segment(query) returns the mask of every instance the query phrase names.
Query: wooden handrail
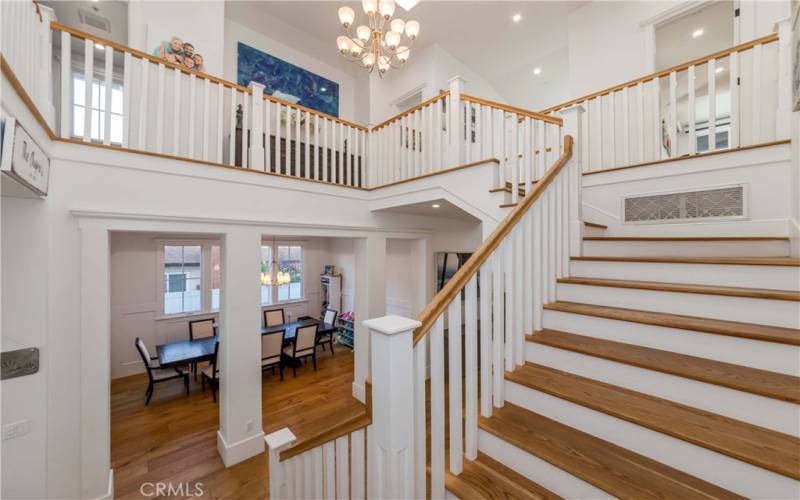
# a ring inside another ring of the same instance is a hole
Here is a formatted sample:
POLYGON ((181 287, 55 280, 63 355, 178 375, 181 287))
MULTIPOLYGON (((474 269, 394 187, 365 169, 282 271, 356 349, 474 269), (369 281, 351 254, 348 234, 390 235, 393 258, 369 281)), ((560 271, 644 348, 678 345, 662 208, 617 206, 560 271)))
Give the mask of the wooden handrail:
POLYGON ((388 125, 433 103, 450 95, 450 90, 444 91, 437 95, 401 113, 396 115, 373 127, 371 130, 375 131, 388 125))
POLYGON ((358 430, 366 427, 372 423, 372 383, 370 378, 365 379, 365 403, 366 409, 365 413, 360 413, 337 423, 313 437, 295 445, 285 450, 280 453, 280 460, 283 461, 298 455, 329 442, 358 430))
POLYGON ((465 94, 461 94, 461 99, 477 104, 486 105, 494 108, 540 120, 562 126, 563 122, 561 118, 551 116, 538 112, 528 110, 480 98, 465 94))
POLYGON ((592 99, 613 93, 622 89, 635 86, 640 83, 648 82, 654 79, 669 75, 670 73, 684 70, 690 67, 705 63, 713 59, 718 59, 735 52, 739 52, 750 49, 757 45, 779 41, 778 33, 774 33, 769 35, 740 44, 672 67, 620 84, 556 105, 540 111, 540 113, 549 113, 592 99))
MULTIPOLYGON (((166 67, 177 69, 186 74, 195 76, 242 92, 250 94, 250 89, 232 82, 204 73, 186 67, 160 58, 139 50, 128 47, 108 39, 96 36, 51 20, 51 29, 67 32, 78 38, 91 40, 98 44, 111 47, 121 52, 126 52, 141 59, 146 59, 156 64, 162 64, 166 67)), ((367 132, 369 128, 312 109, 264 94, 264 99, 319 116, 367 132)))
POLYGON ((538 199, 560 171, 572 157, 573 137, 567 134, 564 138, 564 151, 557 161, 545 174, 531 191, 525 196, 492 233, 453 276, 416 318, 422 323, 414 332, 413 339, 414 345, 421 340, 431 328, 438 317, 443 313, 472 277, 489 258, 537 199, 538 199))

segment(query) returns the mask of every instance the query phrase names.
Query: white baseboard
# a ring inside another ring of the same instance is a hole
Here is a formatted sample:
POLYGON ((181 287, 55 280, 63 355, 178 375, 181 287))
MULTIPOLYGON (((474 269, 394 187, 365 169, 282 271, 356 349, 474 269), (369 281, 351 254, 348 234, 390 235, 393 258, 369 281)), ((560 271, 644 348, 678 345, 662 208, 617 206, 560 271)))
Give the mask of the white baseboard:
POLYGON ((109 469, 108 476, 108 481, 107 490, 105 494, 97 498, 97 500, 113 500, 114 496, 114 482, 113 469, 109 469))
POLYGON ((219 430, 217 431, 217 446, 219 454, 227 468, 254 456, 263 453, 265 448, 264 435, 263 431, 232 444, 228 444, 219 430))
POLYGON ((366 394, 364 385, 358 384, 355 380, 352 384, 352 392, 353 396, 361 402, 366 404, 366 394))

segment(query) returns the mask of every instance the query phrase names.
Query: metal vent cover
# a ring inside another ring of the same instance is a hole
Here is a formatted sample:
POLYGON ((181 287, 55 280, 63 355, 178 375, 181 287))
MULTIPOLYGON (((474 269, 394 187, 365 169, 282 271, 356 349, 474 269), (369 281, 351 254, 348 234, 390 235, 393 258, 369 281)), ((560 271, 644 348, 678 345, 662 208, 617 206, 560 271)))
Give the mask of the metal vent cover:
POLYGON ((634 223, 662 221, 681 221, 714 218, 732 218, 744 216, 744 185, 730 187, 630 197, 624 199, 624 221, 634 223))
POLYGON ((110 33, 111 31, 111 27, 110 20, 106 18, 96 14, 94 14, 82 9, 78 9, 80 22, 94 28, 110 33))

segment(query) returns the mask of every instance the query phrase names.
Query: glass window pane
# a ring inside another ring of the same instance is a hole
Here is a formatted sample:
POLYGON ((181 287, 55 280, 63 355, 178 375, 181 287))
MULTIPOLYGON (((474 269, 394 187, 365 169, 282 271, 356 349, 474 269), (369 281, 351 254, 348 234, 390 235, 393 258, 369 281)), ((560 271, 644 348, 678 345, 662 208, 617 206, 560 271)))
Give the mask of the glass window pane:
POLYGON ((219 310, 219 304, 220 289, 221 275, 220 252, 220 246, 213 245, 210 250, 211 278, 212 295, 211 300, 211 306, 212 310, 219 310))
POLYGON ((122 116, 118 115, 112 114, 111 118, 111 122, 110 139, 112 143, 122 144, 122 135, 123 129, 122 116))
POLYGON ((92 108, 101 110, 104 109, 104 91, 101 92, 101 89, 104 89, 104 85, 101 85, 98 81, 94 81, 92 87, 92 108))
POLYGON ((201 246, 164 245, 164 314, 171 314, 198 311, 202 309, 202 271, 201 267, 202 255, 201 246))
POLYGON ((273 280, 272 271, 272 246, 261 246, 261 256, 260 277, 262 285, 261 286, 261 304, 270 304, 273 302, 272 297, 272 286, 264 283, 270 282, 273 280))
POLYGON ((279 246, 279 271, 283 273, 288 273, 290 280, 289 285, 281 285, 278 290, 279 300, 294 300, 303 298, 302 273, 302 247, 296 245, 292 246, 279 246))
POLYGON ((82 77, 75 76, 73 80, 73 102, 74 104, 83 106, 85 102, 85 87, 84 82, 82 77))
POLYGON ((73 108, 73 135, 79 136, 83 136, 84 122, 84 107, 75 105, 73 108))
POLYGON ((123 91, 122 87, 118 86, 112 86, 112 95, 111 112, 114 114, 123 115, 123 91))

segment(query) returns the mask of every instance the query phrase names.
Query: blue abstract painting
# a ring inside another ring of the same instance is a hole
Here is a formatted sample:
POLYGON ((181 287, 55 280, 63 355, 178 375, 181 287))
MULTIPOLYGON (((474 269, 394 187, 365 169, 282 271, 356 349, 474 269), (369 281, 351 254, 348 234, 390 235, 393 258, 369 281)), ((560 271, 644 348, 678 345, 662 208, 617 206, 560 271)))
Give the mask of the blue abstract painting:
POLYGON ((239 85, 246 86, 252 81, 265 85, 265 93, 287 100, 294 101, 298 104, 336 117, 339 115, 339 84, 240 42, 237 43, 237 79, 239 85), (298 99, 286 98, 287 94, 298 99))

